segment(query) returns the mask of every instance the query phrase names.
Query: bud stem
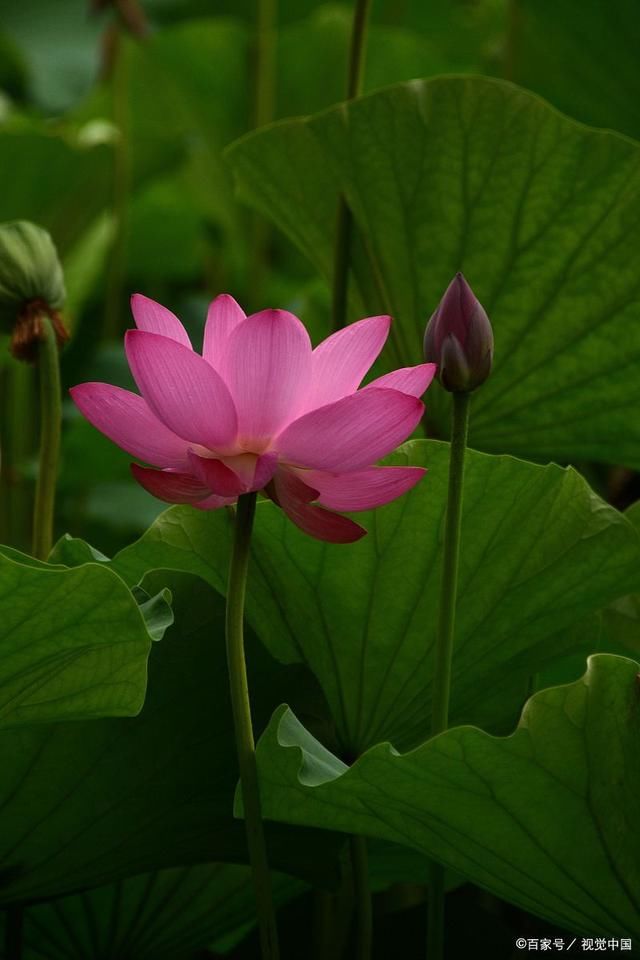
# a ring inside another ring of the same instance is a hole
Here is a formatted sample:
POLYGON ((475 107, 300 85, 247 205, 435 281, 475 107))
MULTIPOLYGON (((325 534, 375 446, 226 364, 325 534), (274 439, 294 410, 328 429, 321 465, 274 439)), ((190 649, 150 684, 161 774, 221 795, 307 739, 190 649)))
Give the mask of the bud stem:
POLYGON ((226 614, 226 639, 229 680, 244 812, 246 836, 256 901, 262 958, 266 960, 278 960, 279 954, 277 930, 261 813, 258 778, 250 705, 243 636, 244 606, 251 537, 256 503, 256 493, 240 495, 237 504, 234 539, 229 575, 226 614))
MULTIPOLYGON (((464 463, 469 421, 470 393, 453 393, 452 398, 452 421, 448 496, 446 513, 438 633, 436 642, 432 700, 432 718, 431 733, 434 737, 448 728, 448 721, 452 659, 454 640, 464 475, 464 463)), ((430 863, 428 898, 428 960, 442 960, 444 953, 444 869, 440 864, 430 863)))
POLYGON ((58 344, 52 322, 46 314, 40 317, 41 333, 38 345, 37 360, 40 396, 40 446, 39 469, 36 485, 33 532, 33 553, 36 558, 46 560, 52 546, 55 496, 60 442, 61 418, 61 399, 58 344))
MULTIPOLYGON (((337 217, 333 275, 332 310, 333 330, 336 331, 345 326, 347 318, 347 308, 352 230, 352 215, 344 196, 340 196, 337 217)), ((371 0, 355 0, 355 5, 350 46, 346 99, 350 100, 360 96, 364 69, 366 41, 371 4, 371 0)))

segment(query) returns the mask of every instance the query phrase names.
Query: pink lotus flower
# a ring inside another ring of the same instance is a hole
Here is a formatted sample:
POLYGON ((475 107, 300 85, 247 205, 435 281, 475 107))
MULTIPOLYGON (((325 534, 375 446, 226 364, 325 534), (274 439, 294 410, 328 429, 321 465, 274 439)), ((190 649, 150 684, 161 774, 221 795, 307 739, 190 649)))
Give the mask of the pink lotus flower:
POLYGON ((142 397, 107 383, 84 383, 70 390, 75 404, 93 425, 127 452, 158 469, 131 464, 133 475, 142 486, 159 499, 210 510, 234 503, 240 494, 263 490, 306 534, 332 542, 354 542, 367 532, 353 521, 332 511, 363 511, 387 503, 413 487, 425 472, 422 468, 372 465, 408 438, 422 417, 423 405, 419 399, 435 374, 435 364, 427 363, 386 374, 359 390, 360 383, 383 347, 392 321, 386 315, 364 319, 335 333, 313 349, 305 326, 286 310, 265 310, 247 317, 231 296, 222 294, 209 305, 202 357, 193 350, 188 334, 174 313, 140 294, 132 296, 132 309, 137 328, 126 333, 125 347, 130 367, 142 397))

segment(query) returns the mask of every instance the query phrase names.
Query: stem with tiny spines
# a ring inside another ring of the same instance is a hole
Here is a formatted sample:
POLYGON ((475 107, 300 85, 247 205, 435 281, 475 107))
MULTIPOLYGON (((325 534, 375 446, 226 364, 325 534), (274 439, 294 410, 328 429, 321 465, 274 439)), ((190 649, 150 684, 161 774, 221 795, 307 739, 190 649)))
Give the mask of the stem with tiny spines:
MULTIPOLYGON (((433 682, 431 735, 435 736, 447 729, 448 725, 452 657, 454 641, 464 477, 464 464, 468 430, 470 401, 471 395, 467 393, 452 393, 452 421, 448 495, 446 513, 440 602, 433 682)), ((427 950, 428 960, 442 960, 444 953, 444 912, 445 904, 444 869, 439 863, 431 862, 429 872, 427 950)))
MULTIPOLYGON (((350 254, 353 222, 351 212, 343 196, 340 196, 337 214, 332 296, 332 322, 334 332, 346 325, 350 264, 350 254)), ((348 68, 346 99, 350 100, 360 96, 364 71, 366 42, 371 4, 371 0, 356 0, 352 27, 348 68)))
POLYGON ((256 505, 256 492, 239 496, 236 510, 234 540, 229 572, 226 613, 226 637, 228 672, 243 803, 246 835, 257 909, 262 958, 266 960, 278 960, 279 954, 277 930, 261 812, 257 769, 244 646, 244 608, 251 536, 256 505))
POLYGON ((39 465, 35 497, 33 531, 33 553, 36 558, 46 560, 51 550, 53 539, 55 496, 57 480, 61 425, 61 395, 59 361, 59 348, 53 326, 48 316, 42 315, 40 319, 41 333, 38 345, 37 359, 40 399, 40 444, 39 465))

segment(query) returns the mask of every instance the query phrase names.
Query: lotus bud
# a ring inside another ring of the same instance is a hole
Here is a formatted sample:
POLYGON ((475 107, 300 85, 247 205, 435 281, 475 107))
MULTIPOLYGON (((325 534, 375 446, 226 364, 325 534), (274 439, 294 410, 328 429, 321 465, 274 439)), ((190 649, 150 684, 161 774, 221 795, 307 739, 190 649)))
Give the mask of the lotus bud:
POLYGON ((462 274, 458 272, 450 284, 427 326, 424 341, 425 361, 437 363, 438 376, 443 387, 450 392, 465 393, 473 391, 487 379, 492 367, 494 339, 491 324, 485 311, 462 274))
POLYGON ((69 337, 59 312, 64 305, 65 291, 63 272, 53 241, 46 230, 28 221, 13 221, 0 225, 0 330, 12 333, 10 350, 17 359, 34 361, 37 351, 37 345, 42 335, 42 316, 48 316, 51 321, 60 347, 69 337))

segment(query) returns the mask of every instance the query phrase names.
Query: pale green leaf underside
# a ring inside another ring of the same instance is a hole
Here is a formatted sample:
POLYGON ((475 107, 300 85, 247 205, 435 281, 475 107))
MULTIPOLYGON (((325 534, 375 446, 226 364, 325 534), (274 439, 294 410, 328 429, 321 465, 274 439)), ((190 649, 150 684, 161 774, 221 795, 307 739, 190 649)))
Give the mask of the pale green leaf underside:
POLYGON ((280 708, 257 746, 262 805, 265 817, 388 839, 423 852, 505 899, 576 932, 640 937, 640 833, 636 803, 640 790, 640 694, 637 680, 638 664, 623 658, 600 655, 591 658, 584 678, 570 685, 541 691, 528 702, 516 733, 507 738, 494 738, 474 727, 456 727, 410 753, 400 755, 387 743, 372 748, 349 769, 324 749, 302 726, 287 706, 280 708))
MULTIPOLYGON (((328 279, 331 275, 337 191, 346 193, 362 240, 355 252, 356 295, 352 313, 390 311, 396 320, 386 359, 387 366, 419 363, 425 323, 455 272, 462 269, 493 320, 496 344, 494 373, 474 399, 470 442, 487 451, 507 451, 542 459, 588 458, 640 466, 640 419, 628 414, 640 404, 640 380, 636 374, 640 353, 640 146, 616 134, 588 129, 563 116, 535 96, 506 83, 490 79, 452 77, 401 84, 306 119, 281 122, 237 141, 227 153, 243 197, 282 228, 328 279)), ((446 435, 448 399, 437 386, 428 398, 434 424, 446 435)))
POLYGON ((19 554, 13 550, 10 556, 0 553, 0 651, 3 667, 0 682, 0 726, 59 720, 136 715, 142 707, 146 688, 147 662, 152 634, 158 639, 171 617, 166 595, 146 600, 147 608, 140 608, 129 588, 113 571, 93 563, 72 569, 32 562, 30 557, 18 563, 19 554), (145 621, 145 609, 152 617, 148 625, 145 621))
MULTIPOLYGON (((322 686, 336 724, 340 748, 352 756, 387 738, 403 748, 422 742, 429 731, 431 677, 439 592, 442 527, 446 498, 449 446, 437 441, 415 441, 404 446, 393 461, 428 467, 428 473, 413 491, 389 506, 357 516, 369 532, 360 542, 349 546, 324 544, 304 535, 271 502, 259 505, 253 539, 247 605, 249 621, 270 652, 283 662, 302 661, 310 667, 322 686)), ((489 723, 512 710, 516 683, 516 708, 523 703, 528 675, 570 651, 593 652, 593 637, 575 625, 604 605, 638 588, 640 576, 640 537, 626 518, 597 498, 576 471, 468 451, 456 642, 454 655, 452 717, 456 722, 489 723)), ((232 519, 223 511, 201 513, 186 506, 168 509, 137 543, 124 549, 113 561, 115 570, 134 583, 145 569, 164 567, 194 572, 225 592, 232 519)))

